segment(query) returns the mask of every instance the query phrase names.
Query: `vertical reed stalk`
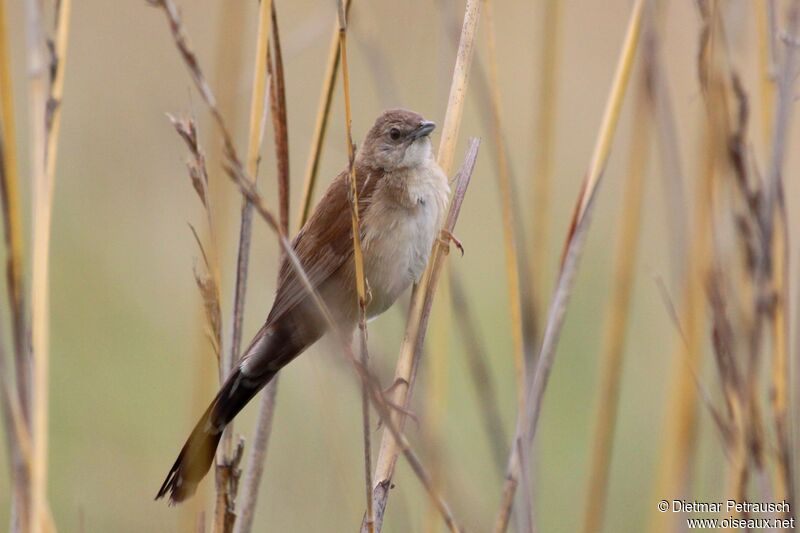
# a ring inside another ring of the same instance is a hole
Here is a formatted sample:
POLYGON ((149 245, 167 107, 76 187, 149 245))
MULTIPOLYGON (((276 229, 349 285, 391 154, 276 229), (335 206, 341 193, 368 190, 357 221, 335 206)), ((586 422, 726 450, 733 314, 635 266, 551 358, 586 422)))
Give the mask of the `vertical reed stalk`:
POLYGON ((46 173, 46 107, 48 88, 45 57, 44 31, 40 4, 35 0, 30 0, 26 2, 28 22, 28 49, 31 167, 33 227, 32 232, 32 280, 31 293, 32 375, 30 379, 30 397, 23 400, 23 411, 31 429, 32 449, 29 477, 28 513, 25 529, 37 533, 41 530, 40 513, 46 485, 46 465, 39 460, 46 457, 47 405, 46 389, 47 385, 47 340, 47 262, 49 225, 49 190, 46 173))
MULTIPOLYGON (((11 319, 14 356, 15 387, 7 380, 5 353, 1 353, 4 386, 8 387, 6 401, 0 400, 4 408, 5 425, 9 428, 12 424, 9 408, 5 403, 14 400, 20 407, 20 414, 27 430, 30 389, 30 356, 28 338, 28 316, 23 271, 23 246, 17 154, 17 142, 14 115, 8 28, 6 18, 6 3, 0 1, 0 199, 2 203, 3 228, 7 259, 5 271, 9 311, 11 319)), ((29 472, 16 440, 12 438, 11 432, 7 430, 7 438, 12 490, 9 531, 21 531, 29 515, 29 472)))
POLYGON ((9 307, 11 311, 12 331, 17 379, 17 392, 23 407, 23 414, 27 418, 27 407, 29 400, 29 356, 27 314, 23 270, 23 248, 22 225, 20 213, 20 201, 16 130, 14 117, 9 42, 5 9, 5 1, 0 6, 0 133, 4 147, 2 160, 3 170, 1 187, 3 204, 4 234, 8 257, 6 267, 6 277, 8 289, 9 307))
MULTIPOLYGON (((464 21, 438 153, 438 163, 447 175, 451 170, 465 98, 480 11, 480 0, 467 0, 464 21)), ((434 247, 426 272, 413 294, 411 308, 404 338, 396 368, 391 400, 393 404, 405 407, 409 404, 427 324, 426 313, 429 313, 432 300, 429 287, 430 276, 438 255, 442 253, 442 248, 438 242, 434 247)), ((375 531, 380 531, 395 465, 400 449, 397 442, 389 431, 384 431, 375 471, 372 494, 375 517, 375 531)), ((406 418, 403 413, 395 413, 391 418, 401 432, 406 418)), ((361 532, 368 531, 364 522, 361 532)))
MULTIPOLYGON (((492 135, 496 153, 496 177, 501 200, 501 206, 507 289, 512 342, 512 352, 517 388, 517 411, 523 411, 525 406, 525 385, 528 372, 526 365, 523 317, 522 291, 519 271, 520 261, 518 257, 516 228, 522 225, 516 220, 513 193, 514 185, 509 173, 508 152, 502 126, 502 111, 494 23, 493 4, 491 0, 484 0, 485 33, 488 59, 488 77, 491 124, 492 135)), ((522 514, 518 517, 518 525, 533 528, 533 503, 531 497, 525 497, 523 501, 524 505, 517 510, 522 514)), ((528 310, 535 316, 535 302, 528 302, 528 310)), ((527 297, 534 297, 534 291, 528 291, 527 297)), ((522 447, 520 452, 527 453, 527 448, 522 447)), ((527 457, 523 457, 524 464, 528 464, 527 457)), ((536 339, 529 339, 529 343, 534 343, 536 339)), ((529 320, 534 320, 532 315, 529 320)))
MULTIPOLYGON (((786 243, 788 236, 786 231, 783 205, 778 209, 771 262, 773 266, 773 288, 776 299, 773 318, 772 399, 778 445, 778 456, 777 473, 774 484, 776 500, 789 498, 789 494, 793 481, 787 473, 790 469, 788 451, 792 441, 787 426, 788 422, 789 388, 790 383, 788 367, 788 330, 786 318, 788 306, 788 271, 787 267, 788 257, 786 243)), ((773 132, 773 115, 775 103, 775 84, 776 68, 773 56, 774 14, 770 11, 774 8, 769 0, 752 4, 756 15, 758 35, 760 108, 764 141, 769 146, 773 132)))
POLYGON ((514 208, 512 202, 512 186, 509 176, 507 157, 507 150, 502 130, 500 92, 492 0, 484 0, 485 33, 489 62, 489 81, 491 97, 492 123, 492 132, 497 151, 497 179, 501 197, 503 229, 503 237, 507 277, 507 283, 513 344, 513 354, 517 384, 518 409, 524 409, 524 389, 526 372, 525 366, 523 328, 522 319, 522 304, 520 298, 520 286, 519 263, 517 249, 517 237, 515 231, 514 208))
MULTIPOLYGON (((702 290, 703 273, 708 262, 709 230, 710 219, 709 208, 710 185, 714 172, 714 157, 707 153, 703 158, 695 188, 695 203, 691 247, 685 268, 686 278, 684 283, 682 312, 683 340, 675 349, 676 353, 672 359, 672 383, 668 388, 669 404, 663 432, 659 470, 653 497, 663 498, 678 497, 684 493, 687 471, 687 463, 695 436, 697 392, 694 377, 700 368, 701 356, 702 332, 706 323, 702 290)), ((651 531, 671 531, 665 522, 668 517, 665 513, 651 512, 651 531)), ((708 143, 710 132, 706 131, 703 143, 708 143)))
MULTIPOLYGON (((368 368, 369 358, 367 343, 366 311, 367 301, 363 254, 361 242, 359 202, 354 162, 355 158, 355 150, 352 138, 352 118, 347 49, 347 11, 343 0, 338 0, 339 42, 339 47, 345 109, 345 130, 348 159, 348 169, 350 188, 350 204, 353 245, 353 255, 359 314, 358 326, 360 343, 359 347, 360 361, 364 368, 368 368)), ((371 491, 372 480, 371 475, 372 464, 371 451, 369 402, 367 384, 362 384, 362 417, 365 477, 366 522, 369 533, 374 532, 374 518, 371 491)))
MULTIPOLYGON (((271 0, 266 0, 259 4, 257 37, 251 96, 248 143, 245 167, 248 175, 256 179, 263 135, 262 123, 265 111, 267 49, 269 40, 271 0)), ((239 355, 244 303, 250 247, 250 236, 252 221, 252 209, 245 200, 242 208, 241 229, 237 262, 237 275, 235 295, 231 345, 227 357, 223 359, 220 377, 222 382, 239 355)))
MULTIPOLYGON (((298 218, 298 230, 302 227, 310 214, 313 197, 313 191, 315 187, 319 168, 319 163, 328 123, 336 78, 339 67, 339 24, 337 20, 334 25, 330 42, 322 88, 312 137, 311 150, 308 157, 304 178, 303 193, 298 218)), ((344 0, 345 17, 349 12, 351 0, 344 0)))
MULTIPOLYGON (((275 60, 273 69, 270 55, 267 56, 268 61, 267 65, 270 75, 270 105, 274 131, 279 197, 279 215, 280 229, 284 234, 288 234, 289 206, 289 155, 285 84, 279 29, 275 4, 271 5, 271 19, 275 60)), ((252 528, 259 491, 275 409, 279 374, 268 384, 263 392, 244 479, 238 518, 235 528, 236 533, 249 533, 252 528)))
POLYGON ((777 98, 774 104, 770 158, 765 186, 765 201, 761 217, 761 225, 764 229, 764 249, 761 260, 763 276, 770 284, 765 290, 774 295, 777 301, 772 323, 773 359, 771 394, 774 420, 778 443, 778 472, 776 483, 779 491, 777 497, 787 497, 792 506, 796 504, 793 482, 791 437, 788 411, 789 393, 788 332, 786 326, 789 312, 788 301, 788 285, 786 277, 788 258, 786 218, 782 200, 783 182, 783 170, 789 137, 789 126, 793 109, 796 104, 795 85, 797 76, 798 36, 800 29, 800 1, 794 0, 788 6, 785 35, 786 48, 778 77, 777 98), (770 262, 773 270, 769 272, 770 262))
POLYGON ((561 56, 561 48, 560 37, 562 13, 562 2, 558 0, 545 0, 543 4, 539 57, 541 68, 538 88, 539 94, 537 105, 533 146, 534 161, 533 165, 531 209, 532 227, 530 274, 533 286, 534 310, 536 316, 542 316, 544 311, 545 277, 547 270, 550 227, 550 212, 554 154, 556 146, 555 138, 556 130, 555 118, 558 103, 557 78, 561 56))
MULTIPOLYGON (((245 23, 247 8, 242 2, 220 3, 217 13, 216 36, 217 45, 214 52, 213 86, 220 88, 219 97, 219 107, 228 117, 239 118, 234 112, 237 104, 237 81, 242 70, 244 32, 239 30, 245 23)), ((190 404, 193 413, 206 408, 209 390, 216 390, 221 352, 214 352, 214 365, 209 359, 209 341, 201 326, 198 330, 197 345, 198 361, 195 367, 195 377, 190 404)), ((227 236, 233 219, 230 215, 227 198, 228 184, 212 177, 209 182, 209 203, 215 206, 215 233, 218 238, 227 236)), ((194 497, 179 507, 182 514, 179 526, 181 531, 187 531, 205 522, 206 515, 203 509, 208 500, 209 484, 200 484, 194 497)), ((212 173, 222 168, 221 153, 222 142, 218 129, 212 128, 209 132, 208 146, 212 147, 207 157, 207 167, 212 173)), ((197 324, 204 324, 207 316, 201 306, 198 310, 197 324)), ((217 249, 224 249, 225 243, 217 240, 217 249)), ((216 266, 224 271, 225 265, 218 262, 216 266)), ((233 129, 237 128, 237 120, 231 120, 233 129)))
POLYGON ((54 180, 60 122, 66 56, 69 33, 71 0, 62 0, 56 5, 54 46, 51 62, 47 65, 44 29, 44 19, 41 6, 34 1, 28 1, 28 55, 30 79, 29 89, 31 116, 32 177, 33 187, 32 209, 34 220, 32 234, 32 291, 31 295, 33 366, 31 413, 33 444, 30 480, 30 503, 28 525, 34 533, 46 530, 48 513, 47 494, 48 420, 49 386, 49 258, 54 180))
MULTIPOLYGON (((429 458, 431 466, 432 483, 438 490, 444 485, 445 475, 441 450, 443 442, 442 427, 444 423, 447 409, 450 339, 452 324, 451 308, 447 305, 441 305, 433 308, 431 318, 430 353, 435 354, 430 367, 425 401, 425 417, 422 437, 427 444, 429 458)), ((424 515, 424 523, 423 530, 429 533, 440 532, 440 518, 434 502, 429 500, 424 515)), ((439 289, 439 298, 444 302, 449 301, 450 286, 448 281, 453 275, 451 268, 444 268, 441 274, 441 285, 439 289)))
MULTIPOLYGON (((246 533, 251 530, 255 512, 255 506, 260 478, 263 470, 263 460, 256 459, 255 450, 265 449, 269 435, 274 414, 278 375, 265 389, 260 410, 259 420, 255 433, 253 447, 244 483, 239 519, 236 525, 236 533, 246 533), (264 446, 260 446, 259 442, 264 442, 264 446)), ((334 29, 318 113, 303 193, 297 229, 299 231, 305 223, 309 215, 324 136, 330 111, 334 84, 339 62, 338 22, 335 22, 334 29)), ((276 47, 280 46, 277 40, 277 23, 275 21, 276 47)), ((285 156, 287 160, 287 182, 288 180, 288 146, 285 156)), ((350 1, 346 0, 346 9, 349 10, 350 1)), ((276 64, 276 70, 280 71, 276 64)), ((279 136, 276 130, 276 138, 279 136)), ((280 149, 276 146, 276 151, 280 149)), ((279 154, 279 159, 283 156, 279 154)))
MULTIPOLYGON (((661 498, 681 497, 685 492, 688 474, 689 461, 696 434, 696 420, 697 388, 694 380, 701 366, 702 352, 702 335, 706 322, 704 305, 703 284, 709 259, 712 188, 717 165, 719 140, 715 135, 716 126, 703 120, 703 146, 711 147, 703 152, 695 185, 693 223, 689 254, 686 260, 681 312, 683 330, 682 341, 675 349, 676 353, 673 358, 671 383, 668 389, 669 404, 666 409, 659 465, 653 497, 661 498)), ((658 532, 671 530, 668 513, 651 511, 650 531, 658 532)))
POLYGON ((589 225, 591 209, 610 153, 613 139, 639 41, 645 0, 637 0, 632 9, 625 37, 589 168, 577 201, 572 223, 566 240, 559 275, 551 302, 538 359, 532 380, 526 390, 526 410, 518 414, 517 425, 510 453, 500 507, 495 522, 493 532, 500 533, 506 530, 516 491, 522 475, 522 459, 519 448, 529 446, 535 436, 543 397, 554 358, 581 253, 589 225))
POLYGON ((769 143, 771 139, 773 118, 772 113, 774 108, 775 90, 774 82, 775 68, 773 57, 773 46, 772 39, 773 31, 769 9, 769 0, 764 0, 752 3, 752 7, 755 12, 757 25, 759 71, 758 76, 763 139, 765 143, 769 143))
MULTIPOLYGON (((256 179, 263 135, 266 87, 266 66, 270 27, 270 16, 272 0, 262 0, 259 5, 257 34, 252 83, 248 143, 245 167, 248 175, 256 179)), ((242 207, 240 233, 237 257, 237 271, 235 285, 230 347, 228 351, 223 350, 220 368, 220 383, 224 382, 240 354, 242 331, 252 227, 252 207, 245 201, 242 207)), ((214 531, 231 531, 235 519, 233 485, 237 482, 232 474, 236 467, 232 463, 232 443, 233 427, 230 423, 225 431, 217 456, 219 462, 216 469, 217 487, 217 496, 215 505, 214 524, 214 531)))
POLYGON ((644 180, 650 148, 651 121, 646 72, 642 69, 642 79, 637 91, 632 118, 633 122, 626 183, 622 201, 619 236, 615 253, 615 265, 609 303, 606 315, 605 338, 600 358, 601 380, 595 407, 595 427, 591 444, 591 465, 584 510, 582 530, 586 533, 602 531, 607 499, 608 484, 621 382, 625 340, 630 309, 630 303, 635 281, 635 267, 641 223, 641 214, 644 180))

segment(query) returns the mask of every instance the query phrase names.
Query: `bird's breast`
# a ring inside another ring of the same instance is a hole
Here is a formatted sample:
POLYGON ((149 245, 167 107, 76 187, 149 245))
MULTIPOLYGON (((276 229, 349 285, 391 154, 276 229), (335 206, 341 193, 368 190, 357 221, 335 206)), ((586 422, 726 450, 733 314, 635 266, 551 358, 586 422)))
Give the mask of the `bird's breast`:
POLYGON ((432 160, 431 165, 395 178, 404 180, 400 193, 405 197, 397 198, 398 190, 381 189, 376 192, 370 205, 364 214, 362 242, 364 249, 365 273, 371 292, 371 299, 368 311, 371 316, 376 316, 390 307, 403 291, 420 279, 425 269, 434 240, 441 225, 446 207, 449 191, 446 176, 432 160))

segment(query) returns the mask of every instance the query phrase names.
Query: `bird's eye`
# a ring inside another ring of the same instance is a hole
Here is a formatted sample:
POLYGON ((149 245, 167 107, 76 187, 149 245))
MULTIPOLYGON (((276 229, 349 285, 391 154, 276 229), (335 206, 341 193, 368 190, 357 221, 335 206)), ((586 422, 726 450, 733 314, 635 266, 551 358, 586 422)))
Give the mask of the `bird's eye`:
POLYGON ((391 139, 395 141, 399 139, 401 135, 399 129, 395 128, 392 128, 389 133, 391 139))

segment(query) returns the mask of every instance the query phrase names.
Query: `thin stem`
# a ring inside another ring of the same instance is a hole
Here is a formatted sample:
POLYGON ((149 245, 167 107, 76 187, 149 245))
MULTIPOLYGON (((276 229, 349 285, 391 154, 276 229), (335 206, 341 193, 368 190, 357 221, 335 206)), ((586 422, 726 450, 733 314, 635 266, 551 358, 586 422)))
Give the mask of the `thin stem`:
MULTIPOLYGON (((543 339, 532 380, 526 390, 526 410, 519 413, 513 442, 520 440, 529 446, 537 429, 542 402, 560 335, 590 220, 590 213, 610 151, 640 36, 644 0, 637 0, 633 7, 604 115, 589 168, 577 201, 573 221, 566 239, 559 275, 550 305, 543 339)), ((506 530, 516 490, 521 478, 521 459, 518 446, 512 446, 500 507, 495 521, 494 532, 500 533, 506 530)))
POLYGON ((48 71, 45 56, 43 16, 36 1, 28 1, 30 95, 33 171, 33 204, 34 222, 32 234, 32 292, 31 296, 33 364, 31 432, 33 439, 33 450, 30 480, 31 501, 28 525, 34 533, 47 529, 47 484, 49 376, 49 259, 55 167, 60 126, 66 55, 68 41, 71 0, 63 0, 57 5, 55 23, 55 42, 49 67, 50 79, 46 79, 48 71))
POLYGON ((560 41, 562 2, 558 0, 544 0, 539 48, 540 71, 533 152, 535 157, 533 165, 531 211, 531 242, 530 251, 532 255, 530 263, 535 312, 538 317, 543 313, 548 254, 551 214, 551 195, 555 146, 556 112, 558 103, 557 78, 561 56, 561 41, 560 41))
MULTIPOLYGON (((274 130, 279 198, 279 218, 281 231, 288 235, 289 213, 289 161, 288 128, 284 74, 279 29, 275 4, 271 8, 271 19, 275 60, 273 69, 271 55, 267 56, 267 66, 270 73, 270 104, 274 130)), ((279 374, 266 387, 262 395, 258 417, 245 473, 240 504, 235 529, 236 533, 249 533, 252 528, 262 475, 274 417, 279 374)))
MULTIPOLYGON (((9 42, 6 18, 6 2, 0 2, 0 199, 2 206, 4 241, 6 248, 6 284, 14 350, 14 371, 17 379, 15 384, 6 383, 9 399, 28 406, 30 397, 30 355, 28 339, 28 321, 26 297, 23 275, 23 250, 18 167, 16 147, 17 143, 13 104, 9 42)), ((12 438, 11 431, 6 431, 13 493, 9 521, 9 530, 13 532, 21 531, 29 514, 29 474, 21 455, 17 440, 12 438)), ((11 427, 10 411, 3 401, 4 425, 11 427)), ((7 376, 5 352, 1 357, 3 380, 7 376)), ((22 417, 27 417, 26 408, 22 408, 22 417)))
MULTIPOLYGON (((2 170, 0 177, 0 193, 2 197, 4 236, 8 257, 6 267, 6 277, 8 289, 9 307, 11 311, 12 328, 17 384, 16 392, 23 406, 27 406, 29 401, 29 369, 28 322, 26 295, 24 280, 22 223, 20 213, 20 202, 16 131, 14 115, 10 57, 5 7, 4 1, 0 5, 0 135, 3 145, 3 151, 0 163, 2 170)), ((23 413, 27 420, 27 407, 23 407, 23 413)))
POLYGON ((608 483, 620 390, 625 338, 628 324, 631 297, 635 280, 635 267, 641 223, 641 214, 644 179, 650 147, 651 118, 648 114, 650 109, 648 96, 646 72, 642 71, 642 80, 638 88, 636 98, 626 183, 622 206, 619 236, 615 253, 615 266, 611 291, 611 296, 606 314, 605 338, 601 355, 601 381, 596 406, 595 428, 590 447, 592 451, 590 472, 585 503, 582 530, 586 533, 602 531, 606 506, 608 483))
MULTIPOLYGON (((315 123, 310 152, 308 157, 304 179, 303 191, 298 218, 298 230, 302 227, 310 214, 313 197, 313 193, 316 183, 323 144, 327 129, 336 77, 338 72, 340 55, 339 50, 339 25, 338 20, 334 25, 329 48, 315 123)), ((345 16, 349 11, 351 0, 344 0, 345 16)))
MULTIPOLYGON (((369 362, 367 342, 366 309, 367 301, 366 284, 360 226, 359 201, 354 163, 355 153, 351 130, 352 118, 347 49, 347 19, 346 8, 343 1, 338 0, 339 46, 345 109, 345 130, 348 159, 348 170, 350 186, 350 204, 355 277, 359 315, 358 321, 360 362, 367 369, 369 362)), ((372 477, 369 400, 367 388, 365 384, 362 388, 362 421, 365 475, 366 520, 369 532, 374 532, 374 520, 371 493, 372 477)))
MULTIPOLYGON (((258 26, 253 74, 246 167, 249 175, 256 179, 263 135, 262 127, 265 108, 266 82, 266 66, 270 27, 271 0, 264 0, 259 3, 258 26)), ((252 225, 252 207, 245 201, 242 207, 232 319, 231 336, 229 351, 223 350, 220 368, 220 384, 224 381, 238 359, 241 346, 243 317, 247 284, 252 225)), ((230 469, 233 427, 230 423, 226 428, 218 453, 217 478, 217 494, 214 519, 214 531, 228 531, 233 521, 232 515, 234 506, 230 483, 220 482, 229 479, 226 470, 230 469)))
MULTIPOLYGON (((412 296, 411 309, 395 372, 393 385, 392 404, 408 407, 415 379, 427 326, 435 285, 429 286, 438 256, 443 251, 437 241, 422 280, 412 296)), ((438 154, 438 163, 446 174, 450 171, 462 116, 480 13, 480 0, 467 0, 464 20, 438 154)), ((382 437, 380 449, 375 470, 373 490, 373 504, 375 512, 375 531, 380 531, 389 494, 389 489, 399 451, 398 444, 389 432, 385 431, 382 437)), ((395 418, 397 426, 402 430, 406 418, 403 413, 398 413, 395 418)), ((366 523, 362 523, 362 532, 367 531, 366 523)))
POLYGON ((520 284, 519 263, 517 249, 517 238, 515 230, 514 208, 512 202, 512 188, 509 176, 505 139, 502 133, 500 91, 499 84, 492 0, 484 0, 485 31, 489 62, 489 82, 491 94, 492 128, 494 142, 497 147, 497 178, 501 196, 504 247, 506 264, 508 294, 513 344, 513 354, 517 383, 518 408, 524 408, 524 388, 526 372, 525 367, 523 326, 522 321, 522 305, 520 297, 520 284))

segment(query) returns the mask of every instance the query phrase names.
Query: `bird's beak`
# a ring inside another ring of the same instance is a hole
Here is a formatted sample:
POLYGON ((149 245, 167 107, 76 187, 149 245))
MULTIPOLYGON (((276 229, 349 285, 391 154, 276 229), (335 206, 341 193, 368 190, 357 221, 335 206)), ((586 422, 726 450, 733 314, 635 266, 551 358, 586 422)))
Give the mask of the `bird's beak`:
POLYGON ((430 121, 423 121, 412 133, 412 138, 416 139, 427 136, 435 130, 436 124, 430 121))

